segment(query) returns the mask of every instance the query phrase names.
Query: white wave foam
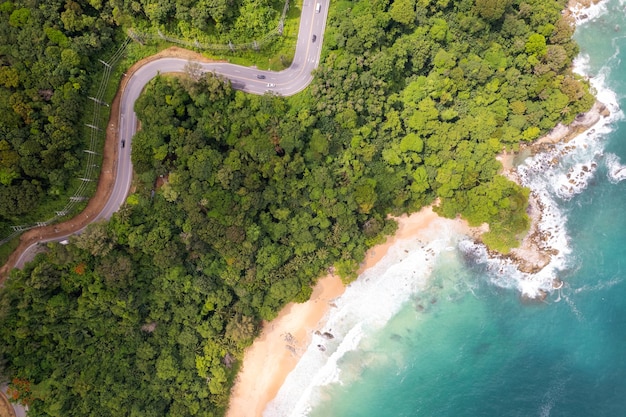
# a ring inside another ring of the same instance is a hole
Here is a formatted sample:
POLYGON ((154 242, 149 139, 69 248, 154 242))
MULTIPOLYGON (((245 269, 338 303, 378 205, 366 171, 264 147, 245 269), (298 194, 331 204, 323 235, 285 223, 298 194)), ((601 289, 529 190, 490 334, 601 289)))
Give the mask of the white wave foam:
POLYGON ((382 328, 402 307, 416 293, 425 287, 439 254, 447 252, 452 243, 454 246, 460 237, 452 229, 439 230, 441 238, 427 243, 415 239, 398 242, 390 249, 385 257, 373 267, 364 272, 357 280, 348 287, 343 295, 335 301, 336 308, 332 309, 320 334, 314 334, 310 345, 284 383, 276 397, 268 406, 264 412, 264 417, 297 417, 306 416, 311 410, 311 405, 319 402, 323 395, 322 387, 335 383, 340 384, 351 381, 368 363, 354 364, 361 369, 347 368, 342 362, 348 353, 362 346, 365 336, 382 328), (331 339, 322 336, 325 331, 335 336, 331 339))
POLYGON ((608 10, 605 1, 601 1, 587 7, 580 4, 577 4, 569 8, 576 22, 576 26, 580 26, 593 21, 599 17, 605 14, 608 10))
POLYGON ((551 383, 550 387, 544 395, 538 413, 540 417, 549 417, 553 408, 558 400, 562 398, 562 397, 565 392, 565 380, 559 379, 551 383))
MULTIPOLYGON (((566 228, 567 216, 559 207, 558 200, 569 200, 587 188, 592 180, 604 151, 604 139, 613 129, 614 122, 625 117, 619 106, 616 94, 605 85, 610 71, 610 62, 600 70, 598 75, 590 79, 591 86, 595 90, 597 99, 609 108, 610 116, 600 118, 597 123, 587 131, 568 142, 555 145, 551 150, 529 157, 516 169, 522 185, 529 187, 542 209, 542 218, 537 226, 543 237, 541 247, 545 252, 555 253, 547 266, 535 274, 521 272, 515 263, 506 258, 498 256, 490 256, 484 246, 469 241, 463 242, 460 246, 465 253, 469 254, 479 263, 486 265, 489 277, 492 283, 503 288, 515 288, 524 295, 530 297, 537 297, 543 292, 552 293, 554 279, 558 278, 561 272, 571 266, 569 238, 566 228)), ((589 57, 581 54, 574 62, 575 70, 583 76, 589 68, 589 57)), ((622 170, 616 166, 615 175, 626 177, 626 169, 622 170)), ((593 10, 601 11, 594 6, 593 10)))
POLYGON ((533 274, 527 273, 520 271, 515 263, 509 259, 499 256, 493 256, 489 255, 484 245, 468 240, 460 243, 460 247, 464 252, 472 257, 477 263, 485 265, 490 282, 498 287, 518 290, 522 295, 532 298, 537 298, 541 296, 542 292, 548 292, 552 291, 554 279, 558 277, 558 272, 565 268, 566 253, 554 256, 549 264, 537 273, 533 274))
POLYGON ((578 163, 569 169, 567 173, 560 173, 558 176, 555 189, 557 195, 565 200, 572 198, 575 195, 580 193, 585 189, 586 189, 596 170, 598 164, 594 161, 590 161, 586 163, 578 163))
MULTIPOLYGON (((311 410, 311 406, 319 401, 324 394, 320 388, 328 384, 345 382, 349 375, 341 369, 342 358, 361 345, 366 335, 384 326, 411 296, 422 288, 431 272, 437 255, 450 248, 450 238, 425 244, 418 241, 398 243, 382 261, 362 275, 336 302, 323 330, 332 333, 334 337, 331 341, 318 335, 312 336, 312 342, 284 383, 277 396, 268 406, 264 413, 264 417, 305 417, 311 410)), ((610 109, 611 116, 600 120, 593 128, 568 143, 555 146, 553 150, 529 158, 518 169, 522 185, 530 187, 543 208, 541 223, 537 226, 545 238, 543 249, 557 253, 546 267, 535 274, 522 273, 512 261, 501 257, 490 257, 484 246, 465 239, 458 243, 459 248, 478 262, 485 264, 490 280, 497 286, 519 290, 523 294, 532 297, 539 295, 542 291, 552 292, 554 279, 568 266, 571 251, 566 227, 567 217, 558 207, 558 199, 567 200, 588 187, 597 167, 597 160, 603 153, 603 137, 611 131, 611 123, 623 117, 616 95, 606 87, 604 81, 611 65, 607 65, 590 82, 596 93, 596 97, 610 109)), ((577 16, 578 23, 590 21, 605 13, 605 5, 601 3, 585 10, 586 17, 577 16)), ((583 75, 589 74, 589 56, 581 55, 574 62, 574 70, 583 75)), ((567 297, 567 302, 580 320, 581 314, 567 297)), ((548 402, 546 410, 549 414, 551 406, 548 402)))
POLYGON ((576 288, 573 291, 574 295, 582 292, 592 292, 601 291, 612 288, 614 286, 619 284, 623 282, 623 278, 616 277, 612 279, 607 281, 602 281, 597 284, 593 285, 583 285, 582 287, 576 288))
POLYGON ((573 72, 582 76, 587 76, 590 72, 590 56, 587 54, 581 53, 575 57, 572 63, 572 68, 573 72))
POLYGON ((582 313, 578 308, 573 300, 568 296, 564 296, 564 298, 566 302, 577 319, 579 321, 583 321, 584 317, 582 313))
POLYGON ((626 179, 626 165, 621 164, 621 162, 618 156, 609 152, 606 156, 605 162, 607 169, 607 176, 610 182, 616 184, 626 179))

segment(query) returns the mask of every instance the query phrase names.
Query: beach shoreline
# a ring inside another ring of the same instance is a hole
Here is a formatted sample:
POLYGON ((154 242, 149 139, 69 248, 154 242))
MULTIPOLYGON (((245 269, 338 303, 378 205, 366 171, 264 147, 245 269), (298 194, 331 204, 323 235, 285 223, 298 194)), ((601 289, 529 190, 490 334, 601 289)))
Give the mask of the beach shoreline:
MULTIPOLYGON (((266 407, 273 399, 309 344, 313 333, 322 328, 335 299, 343 294, 345 287, 337 276, 330 274, 319 279, 308 302, 301 304, 291 303, 284 308, 276 319, 264 325, 261 334, 245 352, 243 365, 231 392, 229 407, 226 417, 237 417, 244 415, 251 417, 261 417, 266 407)), ((514 161, 521 154, 533 155, 567 142, 591 128, 611 113, 604 104, 598 102, 587 112, 580 115, 569 125, 558 125, 540 139, 523 146, 515 153, 502 153, 498 157, 503 166, 501 174, 517 183, 521 183, 514 161)), ((417 213, 394 218, 398 223, 398 230, 383 243, 372 248, 368 251, 358 273, 360 275, 380 262, 392 247, 400 241, 416 237, 436 222, 451 222, 455 230, 477 241, 486 228, 471 228, 461 219, 444 219, 433 211, 433 206, 427 206, 417 213)), ((542 220, 543 210, 540 199, 531 192, 528 211, 531 221, 531 226, 518 247, 513 249, 508 255, 492 254, 512 260, 520 271, 533 274, 544 268, 558 252, 545 245, 547 238, 538 226, 542 220)), ((540 293, 540 298, 546 294, 540 293)))
MULTIPOLYGON (((322 329, 335 299, 341 296, 346 288, 338 276, 330 274, 319 279, 309 300, 303 304, 289 303, 273 321, 264 323, 261 334, 247 350, 244 355, 243 366, 231 391, 229 407, 226 417, 261 417, 266 407, 275 397, 288 375, 296 366, 301 356, 309 346, 313 333, 322 329)), ((386 241, 368 250, 358 272, 359 275, 378 264, 394 245, 405 240, 419 237, 423 241, 437 237, 429 229, 441 224, 445 224, 458 233, 470 236, 476 236, 483 230, 479 228, 472 228, 462 219, 444 219, 434 212, 432 206, 428 206, 416 213, 393 218, 398 222, 398 229, 394 235, 387 237, 386 241)))
MULTIPOLYGON (((536 154, 550 151, 558 145, 567 143, 574 138, 587 131, 605 118, 610 116, 610 110, 602 103, 597 101, 589 111, 580 115, 569 125, 558 124, 550 132, 534 142, 520 146, 520 151, 512 153, 503 153, 498 156, 498 160, 502 163, 503 167, 502 175, 521 185, 521 180, 515 166, 515 160, 520 154, 531 156, 536 154)), ((495 256, 499 256, 510 260, 515 263, 520 271, 530 274, 534 274, 546 267, 551 261, 553 256, 558 255, 558 251, 545 245, 549 238, 539 227, 544 215, 544 208, 538 196, 531 189, 527 212, 530 218, 530 228, 521 241, 519 247, 512 249, 508 255, 491 254, 495 256)), ((553 159, 552 164, 557 164, 567 150, 567 148, 553 159)))

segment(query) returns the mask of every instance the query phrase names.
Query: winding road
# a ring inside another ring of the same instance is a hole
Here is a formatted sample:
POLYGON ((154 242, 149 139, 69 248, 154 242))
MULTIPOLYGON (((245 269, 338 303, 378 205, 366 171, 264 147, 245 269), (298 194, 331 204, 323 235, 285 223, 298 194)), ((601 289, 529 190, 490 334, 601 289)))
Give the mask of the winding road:
MULTIPOLYGON (((229 79, 234 88, 253 94, 261 95, 270 92, 285 96, 293 95, 301 91, 309 85, 313 78, 312 73, 319 63, 328 13, 329 0, 303 0, 300 25, 294 58, 290 67, 280 72, 264 71, 249 67, 226 63, 199 63, 203 72, 213 72, 229 79), (317 13, 317 4, 321 5, 317 13)), ((126 85, 120 103, 120 113, 111 117, 119 117, 117 125, 119 127, 118 144, 119 148, 115 183, 109 199, 100 213, 92 219, 91 223, 111 217, 123 204, 130 188, 133 173, 131 159, 132 140, 137 128, 137 119, 134 109, 134 104, 148 82, 160 73, 184 72, 189 60, 177 58, 160 58, 146 64, 133 73, 126 85)), ((54 241, 63 241, 73 234, 82 232, 86 226, 69 234, 41 240, 32 244, 25 249, 15 262, 14 267, 20 268, 35 256, 39 244, 54 241)))

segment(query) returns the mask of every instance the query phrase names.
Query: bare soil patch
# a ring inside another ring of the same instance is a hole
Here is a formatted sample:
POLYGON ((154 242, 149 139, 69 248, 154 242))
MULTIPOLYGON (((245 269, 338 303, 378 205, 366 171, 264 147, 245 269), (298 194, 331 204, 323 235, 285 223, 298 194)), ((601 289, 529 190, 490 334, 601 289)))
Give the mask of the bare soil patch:
POLYGON ((13 408, 6 397, 4 393, 0 391, 0 417, 15 417, 15 413, 13 408))

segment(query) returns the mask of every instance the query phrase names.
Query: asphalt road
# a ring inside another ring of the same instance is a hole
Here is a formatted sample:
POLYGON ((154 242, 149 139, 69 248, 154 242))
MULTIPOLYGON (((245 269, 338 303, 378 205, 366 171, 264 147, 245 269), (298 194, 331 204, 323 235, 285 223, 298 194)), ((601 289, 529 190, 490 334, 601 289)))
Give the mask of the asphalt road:
MULTIPOLYGON (((294 58, 290 67, 280 72, 264 71, 249 67, 225 63, 199 63, 203 71, 216 73, 231 80, 233 87, 246 92, 260 95, 270 92, 285 96, 293 95, 301 91, 309 85, 313 78, 311 72, 318 67, 328 12, 329 0, 304 0, 302 10, 298 38, 294 58), (318 2, 321 6, 320 13, 315 12, 318 2), (258 75, 264 75, 264 79, 257 78, 258 75)), ((116 180, 111 196, 104 208, 91 222, 107 219, 123 205, 129 190, 132 179, 132 166, 130 154, 132 146, 132 139, 137 129, 137 119, 134 109, 134 104, 146 84, 159 73, 184 72, 189 60, 174 58, 161 58, 143 66, 133 74, 126 87, 120 103, 119 136, 119 147, 116 180)), ((51 241, 62 241, 70 235, 40 241, 27 248, 17 261, 15 267, 20 268, 35 256, 39 244, 51 241)), ((83 232, 83 228, 72 234, 83 232)))

